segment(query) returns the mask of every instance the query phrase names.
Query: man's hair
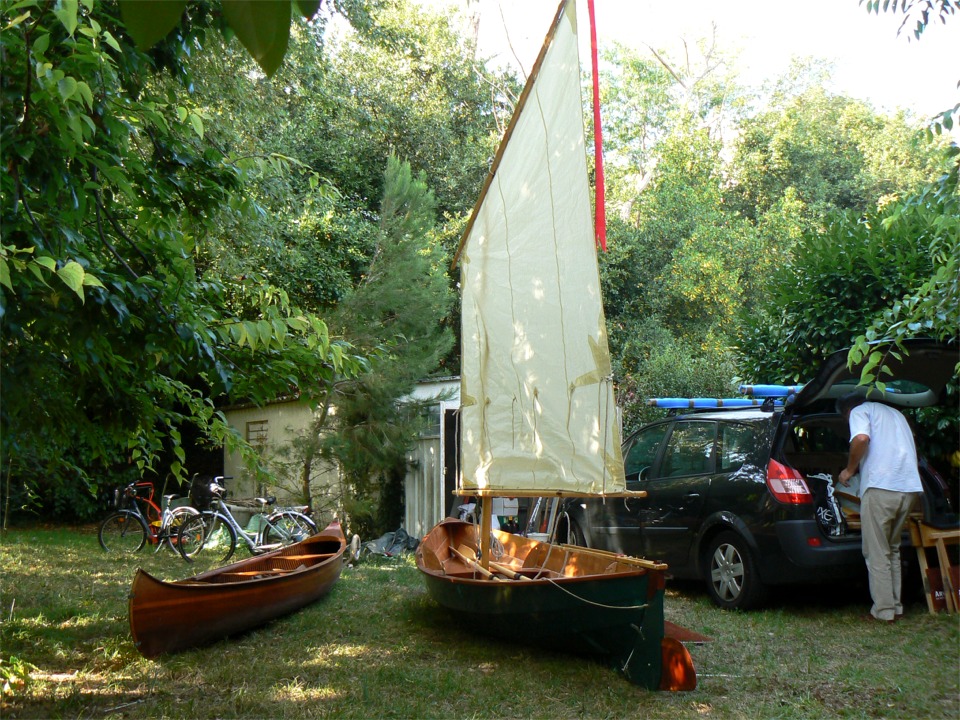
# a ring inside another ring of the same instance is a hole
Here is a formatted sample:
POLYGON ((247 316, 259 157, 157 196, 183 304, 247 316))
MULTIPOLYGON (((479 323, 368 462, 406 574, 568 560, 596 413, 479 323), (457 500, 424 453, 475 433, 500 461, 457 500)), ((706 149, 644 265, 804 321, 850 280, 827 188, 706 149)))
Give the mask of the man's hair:
POLYGON ((866 400, 865 396, 859 392, 853 391, 839 398, 836 403, 836 409, 838 413, 842 415, 867 401, 866 400))

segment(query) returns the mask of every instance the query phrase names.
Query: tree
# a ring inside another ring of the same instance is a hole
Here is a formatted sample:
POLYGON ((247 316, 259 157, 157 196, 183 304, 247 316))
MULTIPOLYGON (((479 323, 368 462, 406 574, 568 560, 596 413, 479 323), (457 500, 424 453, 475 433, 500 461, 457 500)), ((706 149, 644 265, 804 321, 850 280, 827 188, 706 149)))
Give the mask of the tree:
POLYGON ((208 239, 210 260, 231 277, 265 271, 297 303, 321 313, 332 309, 363 276, 373 252, 386 163, 392 152, 407 159, 415 173, 426 172, 435 190, 440 219, 452 228, 469 207, 485 174, 494 143, 495 116, 503 106, 488 89, 511 82, 476 66, 459 52, 463 40, 451 30, 449 21, 406 2, 396 2, 377 15, 378 39, 375 43, 348 29, 331 36, 321 35, 319 28, 294 27, 285 64, 270 78, 264 77, 234 42, 197 58, 192 65, 192 93, 185 101, 193 112, 210 119, 230 117, 231 123, 210 123, 207 136, 230 159, 257 177, 246 187, 244 201, 257 207, 256 214, 240 213, 232 206, 223 206, 208 239))
MULTIPOLYGON (((291 305, 286 294, 257 277, 223 279, 202 273, 202 242, 211 214, 244 185, 243 171, 204 141, 204 122, 197 114, 150 89, 149 59, 129 46, 110 6, 28 2, 3 5, 2 139, 7 172, 0 177, 0 219, 4 232, 0 260, 0 329, 2 333, 2 469, 9 494, 11 477, 28 493, 40 487, 78 515, 91 508, 96 487, 155 464, 164 449, 172 453, 174 475, 182 475, 184 455, 180 440, 183 424, 196 425, 213 443, 239 443, 215 407, 217 397, 241 397, 261 401, 298 387, 321 386, 362 366, 347 346, 332 339, 323 321, 291 305)), ((158 57, 176 55, 168 44, 155 50, 158 57)))
MULTIPOLYGON (((900 340, 916 336, 929 336, 945 342, 956 342, 960 331, 960 198, 958 192, 957 165, 939 181, 900 204, 883 221, 885 233, 915 232, 930 258, 931 270, 881 308, 865 333, 856 338, 850 353, 850 364, 858 364, 866 357, 860 382, 884 388, 884 364, 888 354, 904 352, 900 340)), ((955 145, 948 151, 951 156, 960 155, 960 149, 955 145)), ((960 364, 956 370, 960 376, 960 364)))
MULTIPOLYGON (((778 205, 788 193, 800 204, 801 231, 808 231, 820 227, 824 217, 832 210, 851 210, 858 214, 865 214, 879 203, 902 197, 934 179, 943 169, 943 141, 918 142, 916 125, 903 115, 888 117, 875 113, 863 102, 823 92, 818 81, 804 89, 805 80, 783 83, 803 89, 799 95, 774 96, 770 109, 742 123, 731 167, 731 187, 725 192, 727 201, 744 216, 760 222, 779 211, 778 205)), ((792 76, 815 72, 814 78, 821 77, 818 68, 793 67, 792 76)))
MULTIPOLYGON (((850 364, 857 364, 866 356, 860 382, 882 384, 885 357, 889 354, 904 351, 899 341, 917 334, 929 335, 942 340, 956 341, 959 326, 960 288, 957 283, 960 272, 960 230, 957 226, 960 167, 960 147, 953 141, 945 154, 949 169, 936 184, 931 185, 906 201, 886 222, 892 227, 910 219, 925 226, 930 236, 929 252, 933 261, 934 272, 926 281, 885 309, 873 322, 864 334, 857 337, 850 353, 850 364)), ((882 11, 902 12, 904 19, 897 34, 904 30, 910 20, 915 19, 913 35, 918 41, 931 21, 938 18, 942 25, 957 11, 957 4, 950 0, 895 0, 883 0, 882 11)), ((960 111, 960 103, 943 111, 931 122, 929 135, 940 135, 944 129, 950 130, 953 126, 952 116, 960 111)), ((880 0, 865 0, 868 12, 880 13, 880 0)))
POLYGON ((363 282, 342 301, 332 322, 358 347, 367 351, 372 359, 370 370, 354 382, 343 385, 327 400, 335 408, 333 433, 316 426, 316 437, 322 441, 317 454, 336 456, 351 491, 343 503, 355 523, 353 531, 376 535, 399 525, 400 503, 377 502, 384 496, 398 496, 406 465, 406 454, 421 428, 420 407, 413 403, 398 404, 398 400, 411 392, 418 381, 435 371, 453 344, 453 334, 448 322, 454 299, 446 273, 447 257, 433 235, 435 199, 422 174, 414 178, 409 165, 391 156, 386 169, 377 248, 363 282), (377 523, 378 507, 383 513, 377 523))

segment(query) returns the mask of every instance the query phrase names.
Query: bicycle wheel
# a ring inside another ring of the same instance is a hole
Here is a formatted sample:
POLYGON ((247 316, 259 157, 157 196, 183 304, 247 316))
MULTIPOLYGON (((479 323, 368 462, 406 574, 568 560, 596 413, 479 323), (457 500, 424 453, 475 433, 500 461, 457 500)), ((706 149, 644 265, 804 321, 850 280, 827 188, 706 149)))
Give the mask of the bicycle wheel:
POLYGON ((234 554, 237 539, 235 530, 220 513, 202 513, 194 517, 187 519, 181 524, 177 533, 176 546, 182 557, 190 563, 201 554, 223 563, 234 554))
POLYGON ((148 528, 142 519, 132 512, 121 510, 110 514, 104 519, 99 528, 98 539, 101 546, 106 551, 130 554, 137 552, 142 549, 148 536, 148 528))
POLYGON ((281 511, 270 515, 267 519, 267 524, 263 532, 263 545, 288 545, 302 540, 318 532, 317 526, 309 517, 301 513, 292 511, 281 511))
POLYGON ((180 526, 190 518, 199 516, 201 512, 190 506, 183 506, 172 509, 166 519, 165 524, 161 525, 158 535, 159 541, 159 546, 165 546, 173 552, 177 552, 178 534, 180 526))

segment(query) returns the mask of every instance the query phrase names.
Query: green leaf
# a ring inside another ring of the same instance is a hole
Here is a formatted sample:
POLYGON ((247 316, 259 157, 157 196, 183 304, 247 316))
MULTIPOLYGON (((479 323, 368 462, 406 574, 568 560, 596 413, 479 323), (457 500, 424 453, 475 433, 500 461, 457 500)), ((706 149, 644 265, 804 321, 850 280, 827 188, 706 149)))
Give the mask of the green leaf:
POLYGON ((194 113, 189 114, 189 119, 194 131, 200 139, 203 139, 204 133, 204 128, 202 118, 198 115, 194 113))
POLYGON ((142 2, 142 0, 120 0, 119 4, 122 18, 130 35, 134 40, 138 49, 146 51, 162 39, 179 24, 181 18, 187 6, 187 0, 154 0, 150 2, 142 2))
MULTIPOLYGON (((31 14, 29 11, 23 13, 9 22, 8 24, 4 26, 4 29, 11 29, 16 27, 21 24, 25 20, 31 18, 31 14)), ((10 11, 11 12, 17 8, 11 8, 10 11)))
POLYGON ((82 287, 85 273, 83 267, 78 263, 74 261, 70 261, 57 271, 58 276, 69 288, 75 292, 82 301, 84 297, 82 287))
POLYGON ((243 45, 267 75, 271 76, 279 67, 286 51, 291 21, 291 4, 287 2, 259 2, 255 0, 223 0, 223 12, 225 20, 243 45))
POLYGON ((84 286, 88 286, 99 287, 103 288, 104 286, 100 280, 95 276, 88 273, 85 273, 83 277, 82 283, 84 286))
POLYGON ((258 335, 262 346, 268 347, 272 344, 274 333, 272 325, 267 320, 260 320, 257 324, 258 335))
POLYGON ((55 260, 51 257, 47 256, 41 256, 36 258, 35 263, 51 271, 56 271, 56 264, 55 260))
POLYGON ((64 100, 68 99, 74 95, 77 91, 78 85, 77 81, 71 77, 65 77, 58 82, 58 92, 64 100))
POLYGON ((70 36, 73 36, 78 24, 78 4, 77 0, 61 0, 58 7, 54 12, 55 16, 60 20, 70 36))
POLYGON ((309 20, 317 13, 321 4, 321 0, 296 0, 296 4, 299 11, 304 18, 304 19, 309 20))
POLYGON ((0 257, 0 284, 12 291, 13 287, 11 283, 11 279, 8 264, 5 258, 0 257))
POLYGON ((50 42, 50 37, 49 33, 43 33, 37 37, 33 45, 33 51, 35 55, 40 56, 49 48, 50 42))
POLYGON ((77 84, 77 90, 90 110, 93 110, 93 97, 92 92, 88 84, 84 81, 79 81, 77 84))
POLYGON ((117 52, 121 53, 122 51, 120 46, 113 35, 108 31, 104 31, 103 36, 104 41, 112 48, 117 52))

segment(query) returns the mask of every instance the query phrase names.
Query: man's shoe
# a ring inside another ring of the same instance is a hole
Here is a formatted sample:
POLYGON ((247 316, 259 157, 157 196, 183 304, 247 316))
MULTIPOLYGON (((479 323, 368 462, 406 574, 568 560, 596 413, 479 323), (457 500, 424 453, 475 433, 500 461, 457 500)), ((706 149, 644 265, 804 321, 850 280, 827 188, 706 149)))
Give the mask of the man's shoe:
POLYGON ((873 613, 868 613, 861 618, 861 619, 868 622, 891 625, 895 623, 895 619, 885 620, 876 617, 871 614, 873 613))

